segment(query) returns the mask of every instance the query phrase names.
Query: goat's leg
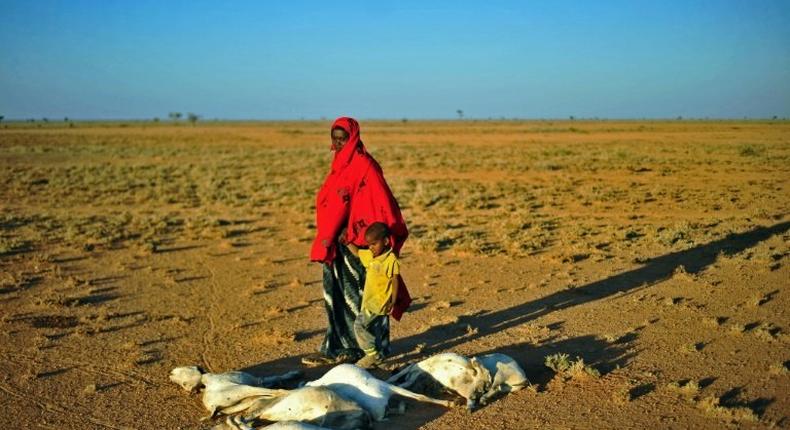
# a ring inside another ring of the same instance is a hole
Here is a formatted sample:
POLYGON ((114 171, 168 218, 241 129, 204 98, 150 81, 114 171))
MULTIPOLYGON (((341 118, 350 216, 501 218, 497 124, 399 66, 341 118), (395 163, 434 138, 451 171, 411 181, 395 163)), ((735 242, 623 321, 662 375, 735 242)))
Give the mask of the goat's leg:
POLYGON ((489 400, 501 392, 505 391, 503 384, 499 384, 491 387, 480 399, 480 403, 484 405, 488 404, 489 400))
POLYGON ((399 386, 395 385, 389 385, 393 393, 401 396, 424 402, 431 403, 443 406, 450 408, 454 407, 454 402, 432 398, 424 395, 413 392, 399 386))
POLYGON ((231 406, 225 408, 221 410, 221 414, 230 415, 247 410, 250 406, 257 402, 262 396, 253 396, 241 400, 237 403, 231 406))
POLYGON ((423 376, 422 372, 418 369, 414 369, 413 371, 408 374, 406 379, 400 384, 397 386, 404 388, 409 388, 415 385, 419 379, 423 376))
POLYGON ((234 416, 226 418, 226 425, 229 429, 238 430, 255 430, 239 416, 234 416))
POLYGON ((415 367, 415 364, 410 364, 386 380, 386 382, 391 384, 395 384, 397 380, 406 375, 415 367))
POLYGON ((505 377, 504 372, 497 371, 489 388, 487 392, 480 398, 480 402, 484 405, 488 403, 489 399, 501 392, 506 384, 505 383, 505 377))
POLYGON ((270 387, 281 383, 301 376, 303 372, 297 371, 290 371, 284 374, 269 376, 260 378, 260 382, 262 386, 266 387, 270 387))

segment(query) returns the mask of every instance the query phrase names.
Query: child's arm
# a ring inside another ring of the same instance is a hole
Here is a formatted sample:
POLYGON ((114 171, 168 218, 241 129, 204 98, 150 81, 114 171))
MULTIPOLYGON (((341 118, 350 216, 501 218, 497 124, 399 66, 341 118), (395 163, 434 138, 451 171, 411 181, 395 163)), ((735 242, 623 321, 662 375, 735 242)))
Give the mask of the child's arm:
POLYGON ((395 274, 392 281, 392 285, 391 302, 394 305, 396 302, 399 288, 400 284, 400 276, 399 274, 395 274))
POLYGON ((354 244, 349 242, 345 244, 348 248, 354 255, 358 257, 359 255, 359 248, 355 245, 354 244))

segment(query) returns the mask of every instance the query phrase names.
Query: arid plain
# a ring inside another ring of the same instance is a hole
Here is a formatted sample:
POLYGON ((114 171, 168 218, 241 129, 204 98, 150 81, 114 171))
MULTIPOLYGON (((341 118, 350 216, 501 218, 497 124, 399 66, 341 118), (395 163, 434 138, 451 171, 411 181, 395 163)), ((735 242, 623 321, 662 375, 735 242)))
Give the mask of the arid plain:
MULTIPOLYGON (((412 232, 402 252, 402 271, 416 302, 400 323, 393 323, 391 369, 445 350, 471 355, 495 351, 510 354, 520 362, 534 386, 500 399, 474 413, 408 402, 406 414, 376 425, 376 429, 657 428, 790 428, 790 288, 790 123, 783 121, 361 121, 363 142, 381 164, 412 232), (558 371, 546 366, 546 356, 582 359, 588 371, 558 371)), ((314 234, 314 194, 329 168, 329 121, 301 122, 164 124, 145 123, 9 124, 0 129, 0 424, 4 428, 92 429, 211 428, 199 399, 167 380, 171 367, 197 364, 211 371, 241 369, 264 375, 302 368, 299 358, 316 350, 325 330, 320 267, 306 257, 314 234)), ((327 368, 304 369, 305 379, 319 377, 327 368)))

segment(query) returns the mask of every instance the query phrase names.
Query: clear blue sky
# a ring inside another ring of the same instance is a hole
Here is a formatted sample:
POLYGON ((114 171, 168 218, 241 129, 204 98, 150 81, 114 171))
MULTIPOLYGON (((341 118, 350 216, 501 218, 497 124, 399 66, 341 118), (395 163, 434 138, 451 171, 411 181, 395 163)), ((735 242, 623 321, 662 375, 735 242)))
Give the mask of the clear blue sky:
POLYGON ((169 111, 194 112, 206 118, 267 119, 334 117, 343 114, 366 118, 452 118, 460 108, 470 117, 568 118, 575 117, 641 118, 690 117, 790 117, 790 1, 697 1, 693 0, 368 2, 111 0, 0 0, 0 114, 8 118, 166 118, 169 111))

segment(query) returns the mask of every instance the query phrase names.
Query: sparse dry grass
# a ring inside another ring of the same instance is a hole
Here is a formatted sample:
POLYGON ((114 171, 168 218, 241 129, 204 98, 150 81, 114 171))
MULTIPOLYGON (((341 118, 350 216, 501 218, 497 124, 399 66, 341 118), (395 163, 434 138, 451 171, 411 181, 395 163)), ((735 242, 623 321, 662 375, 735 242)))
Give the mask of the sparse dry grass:
MULTIPOLYGON (((625 123, 577 123, 566 128, 562 123, 381 123, 366 123, 362 137, 383 168, 412 226, 414 246, 429 252, 452 250, 472 254, 522 256, 544 252, 561 245, 574 244, 578 256, 610 258, 600 243, 625 241, 632 252, 678 251, 731 233, 710 216, 722 219, 749 206, 759 208, 768 219, 787 212, 786 200, 775 198, 774 186, 761 174, 786 169, 790 148, 779 139, 785 124, 761 125, 759 143, 731 145, 708 141, 697 129, 719 127, 721 133, 739 134, 723 124, 625 123), (754 187, 746 189, 727 179, 716 189, 708 189, 710 175, 738 177, 739 172, 753 172, 754 187), (658 146, 635 146, 634 142, 651 142, 655 133, 674 133, 675 139, 658 146), (632 221, 612 230, 607 221, 617 214, 633 214, 632 221), (677 180, 677 176, 687 170, 699 171, 699 183, 677 180), (666 206, 687 214, 682 218, 655 211, 666 206), (738 158, 739 169, 732 169, 733 156, 738 158)), ((214 224, 216 208, 233 208, 245 214, 275 211, 295 211, 308 226, 315 189, 328 169, 324 124, 310 122, 235 126, 209 125, 194 128, 128 124, 124 128, 99 127, 25 129, 14 127, 0 133, 0 162, 6 166, 0 174, 7 216, 19 219, 2 222, 4 231, 28 225, 25 246, 57 241, 110 246, 133 241, 147 247, 168 235, 179 234, 198 239, 233 233, 214 224)), ((17 248, 5 241, 6 252, 17 248)), ((567 257, 569 265, 580 259, 567 257)))
MULTIPOLYGON (((747 423, 756 415, 765 423, 780 422, 787 407, 786 331, 788 231, 756 239, 744 249, 729 237, 786 222, 790 207, 790 122, 540 122, 362 122, 362 139, 382 167, 409 224, 410 238, 404 249, 404 276, 417 299, 414 311, 393 327, 393 349, 413 359, 445 349, 466 353, 513 351, 536 384, 539 395, 506 397, 470 416, 451 413, 406 423, 403 428, 502 427, 502 410, 540 419, 532 427, 674 426, 680 428, 718 428, 720 420, 747 423), (747 403, 710 395, 742 385, 747 403), (702 375, 704 379, 669 384, 677 397, 653 390, 685 375, 702 375), (544 359, 560 377, 550 379, 544 359), (678 421, 655 422, 659 415, 678 421)), ((76 124, 72 127, 14 125, 0 129, 0 294, 3 363, 0 378, 55 405, 73 391, 97 401, 67 405, 74 414, 60 414, 46 424, 57 428, 85 428, 83 417, 93 414, 116 427, 136 426, 140 415, 167 427, 196 427, 192 398, 175 396, 160 382, 173 365, 201 364, 216 371, 263 363, 260 372, 292 370, 300 355, 314 351, 325 329, 318 267, 305 261, 314 233, 314 194, 329 169, 328 122, 201 124, 195 127, 142 124, 76 124), (116 416, 111 405, 130 404, 128 411, 116 416)), ((32 417, 21 426, 36 426, 40 419, 36 407, 14 401, 6 418, 32 417)))

